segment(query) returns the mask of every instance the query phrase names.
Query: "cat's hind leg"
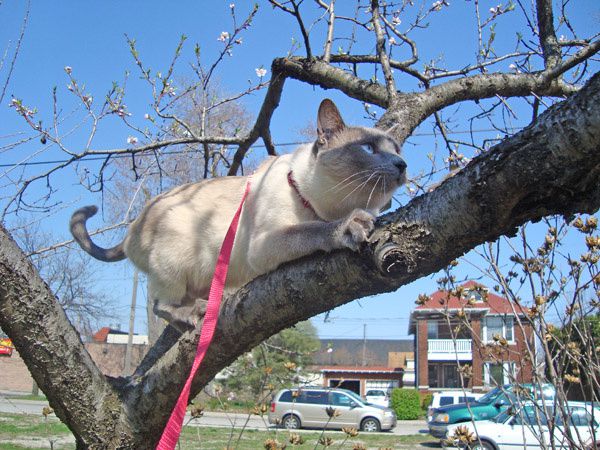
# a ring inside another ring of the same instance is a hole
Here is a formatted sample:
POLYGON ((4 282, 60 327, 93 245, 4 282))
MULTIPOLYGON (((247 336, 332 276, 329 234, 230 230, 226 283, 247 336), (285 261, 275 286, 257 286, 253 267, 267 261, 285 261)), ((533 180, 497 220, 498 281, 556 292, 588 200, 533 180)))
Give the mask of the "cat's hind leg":
POLYGON ((149 293, 153 308, 154 313, 182 332, 188 331, 195 328, 200 320, 205 314, 207 301, 203 298, 172 285, 166 285, 155 280, 150 279, 149 286, 149 293))

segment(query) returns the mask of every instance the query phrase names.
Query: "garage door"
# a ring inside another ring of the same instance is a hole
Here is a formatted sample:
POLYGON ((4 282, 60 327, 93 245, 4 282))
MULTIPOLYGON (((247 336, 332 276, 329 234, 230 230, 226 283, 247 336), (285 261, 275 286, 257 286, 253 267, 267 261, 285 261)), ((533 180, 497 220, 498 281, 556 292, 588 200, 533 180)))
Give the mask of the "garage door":
POLYGON ((367 391, 371 389, 381 389, 386 391, 390 391, 394 388, 399 386, 398 380, 366 380, 365 386, 367 391))

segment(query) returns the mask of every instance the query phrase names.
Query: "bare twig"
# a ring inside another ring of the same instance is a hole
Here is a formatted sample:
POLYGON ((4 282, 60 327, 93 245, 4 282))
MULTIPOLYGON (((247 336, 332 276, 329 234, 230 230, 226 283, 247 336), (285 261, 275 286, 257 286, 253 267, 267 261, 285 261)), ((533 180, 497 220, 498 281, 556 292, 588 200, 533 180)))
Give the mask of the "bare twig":
POLYGON ((374 28, 376 39, 376 50, 385 78, 386 86, 390 104, 397 95, 393 74, 390 65, 385 45, 385 37, 381 27, 379 9, 379 4, 378 0, 371 0, 372 23, 374 28))
POLYGON ((30 0, 28 0, 26 9, 19 37, 17 41, 15 50, 12 58, 7 76, 1 93, 0 94, 0 104, 2 104, 4 100, 5 94, 13 72, 15 67, 16 63, 20 50, 21 44, 23 40, 27 26, 30 13, 30 7, 31 5, 30 0))

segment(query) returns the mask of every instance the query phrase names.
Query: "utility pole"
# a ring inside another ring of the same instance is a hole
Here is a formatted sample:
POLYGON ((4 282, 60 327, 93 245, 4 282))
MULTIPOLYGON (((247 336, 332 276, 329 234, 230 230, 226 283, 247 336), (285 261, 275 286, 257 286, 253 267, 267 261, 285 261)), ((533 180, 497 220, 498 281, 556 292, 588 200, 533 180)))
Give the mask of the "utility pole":
POLYGON ((366 323, 364 324, 363 325, 363 342, 362 361, 362 366, 366 366, 366 327, 367 327, 366 323))
POLYGON ((128 338, 125 357, 124 368, 124 375, 126 376, 130 375, 131 369, 131 362, 132 344, 134 331, 135 313, 137 295, 138 281, 138 269, 134 267, 133 279, 132 296, 130 314, 129 325, 128 338))

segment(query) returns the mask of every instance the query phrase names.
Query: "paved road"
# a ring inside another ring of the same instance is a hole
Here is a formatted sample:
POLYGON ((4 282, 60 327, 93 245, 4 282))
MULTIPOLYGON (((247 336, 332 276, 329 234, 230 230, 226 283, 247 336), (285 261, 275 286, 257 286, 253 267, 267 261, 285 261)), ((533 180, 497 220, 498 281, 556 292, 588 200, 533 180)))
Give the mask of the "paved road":
MULTIPOLYGON (((193 419, 188 415, 186 418, 185 423, 192 426, 203 426, 235 428, 240 429, 244 427, 248 429, 267 430, 269 427, 267 416, 262 417, 254 415, 214 412, 205 412, 203 416, 197 419, 193 419)), ((25 400, 14 398, 8 398, 4 395, 0 395, 0 412, 6 413, 29 414, 41 415, 43 407, 48 405, 48 402, 25 400)), ((427 432, 427 427, 425 421, 399 421, 398 424, 392 432, 398 435, 412 435, 427 432)))

